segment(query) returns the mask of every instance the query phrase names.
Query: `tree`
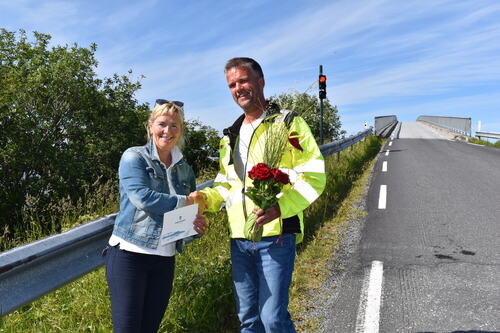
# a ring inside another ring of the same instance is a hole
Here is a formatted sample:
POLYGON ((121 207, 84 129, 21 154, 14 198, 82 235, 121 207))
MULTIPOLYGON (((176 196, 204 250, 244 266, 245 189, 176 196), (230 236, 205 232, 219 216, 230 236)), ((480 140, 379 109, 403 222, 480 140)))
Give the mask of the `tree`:
POLYGON ((34 41, 29 41, 25 31, 13 32, 0 29, 0 124, 0 221, 0 230, 21 222, 20 212, 28 196, 37 199, 30 204, 38 205, 41 221, 50 213, 43 210, 47 203, 68 197, 78 200, 83 187, 95 184, 97 179, 103 182, 115 179, 120 156, 127 147, 145 143, 145 124, 147 117, 147 105, 139 104, 133 95, 140 87, 140 83, 130 81, 131 71, 126 75, 120 76, 116 74, 112 78, 99 79, 96 74, 97 62, 94 56, 97 45, 93 44, 88 48, 81 48, 77 44, 49 48, 50 35, 34 32, 34 41))
MULTIPOLYGON (((302 116, 309 126, 313 134, 319 143, 320 133, 320 121, 319 100, 316 96, 305 93, 301 93, 294 91, 294 92, 271 96, 270 101, 278 104, 281 109, 285 109, 293 111, 302 116)), ((338 139, 341 133, 340 132, 341 123, 338 115, 338 111, 337 107, 331 105, 328 99, 325 99, 323 103, 323 135, 326 142, 338 139)))
POLYGON ((212 127, 203 124, 198 120, 189 120, 185 122, 186 128, 185 134, 186 140, 186 146, 183 151, 183 153, 188 163, 192 166, 197 177, 202 169, 215 169, 217 166, 217 162, 213 159, 218 157, 218 153, 220 137, 218 135, 217 131, 212 127))

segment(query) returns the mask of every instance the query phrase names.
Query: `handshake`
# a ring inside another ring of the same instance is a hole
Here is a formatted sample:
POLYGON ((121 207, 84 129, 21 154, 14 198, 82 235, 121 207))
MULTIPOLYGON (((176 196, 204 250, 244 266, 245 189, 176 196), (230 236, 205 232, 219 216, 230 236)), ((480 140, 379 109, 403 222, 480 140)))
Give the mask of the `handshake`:
POLYGON ((200 191, 194 191, 189 194, 186 201, 186 205, 197 204, 198 204, 198 214, 202 214, 208 203, 207 204, 207 199, 205 194, 200 191))
POLYGON ((194 230, 200 234, 202 234, 206 232, 208 228, 208 222, 205 216, 202 215, 204 210, 207 205, 207 200, 206 195, 199 191, 196 191, 189 194, 186 200, 185 205, 198 204, 198 213, 196 218, 193 223, 194 227, 194 230))

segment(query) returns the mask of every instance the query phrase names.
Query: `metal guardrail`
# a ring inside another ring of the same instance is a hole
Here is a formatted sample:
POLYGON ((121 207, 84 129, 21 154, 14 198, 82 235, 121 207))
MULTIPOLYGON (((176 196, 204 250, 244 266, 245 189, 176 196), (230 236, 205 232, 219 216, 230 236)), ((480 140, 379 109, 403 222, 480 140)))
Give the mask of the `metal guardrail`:
MULTIPOLYGON (((26 245, 18 247, 0 254, 0 317, 88 273, 104 264, 101 252, 105 246, 111 234, 116 213, 114 213, 87 223, 60 234, 48 237, 26 245)), ((350 137, 320 146, 321 152, 325 157, 353 145, 372 133, 372 127, 366 130, 350 137)), ((212 185, 213 179, 197 186, 198 190, 212 185)))
POLYGON ((111 214, 63 233, 46 238, 11 250, 0 254, 0 315, 4 315, 21 306, 85 274, 102 265, 102 259, 100 254, 112 231, 114 220, 117 214, 111 214))
POLYGON ((478 137, 480 139, 482 137, 497 139, 500 139, 500 133, 494 132, 488 132, 480 131, 476 131, 476 137, 478 137))
POLYGON ((438 116, 419 116, 416 121, 426 122, 438 127, 470 137, 471 135, 471 118, 452 117, 438 116))
POLYGON ((352 136, 330 143, 320 146, 320 150, 324 157, 325 157, 345 149, 362 140, 373 132, 373 128, 371 127, 366 130, 358 133, 352 136))

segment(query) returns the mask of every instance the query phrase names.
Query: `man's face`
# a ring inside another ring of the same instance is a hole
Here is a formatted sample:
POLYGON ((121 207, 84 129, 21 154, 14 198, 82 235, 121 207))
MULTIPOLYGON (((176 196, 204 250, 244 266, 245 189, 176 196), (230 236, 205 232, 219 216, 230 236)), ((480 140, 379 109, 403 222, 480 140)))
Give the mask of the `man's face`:
POLYGON ((264 82, 264 78, 258 78, 252 69, 248 67, 233 67, 226 72, 226 77, 230 91, 235 102, 245 111, 252 111, 256 109, 262 110, 264 105, 261 105, 264 100, 263 94, 264 82))

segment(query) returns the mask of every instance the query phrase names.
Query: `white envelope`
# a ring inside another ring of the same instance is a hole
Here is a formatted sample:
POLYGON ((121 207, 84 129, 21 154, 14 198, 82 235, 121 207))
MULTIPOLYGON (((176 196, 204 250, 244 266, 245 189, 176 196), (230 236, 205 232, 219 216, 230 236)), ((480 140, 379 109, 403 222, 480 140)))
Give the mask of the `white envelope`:
POLYGON ((197 234, 193 227, 193 223, 196 217, 198 209, 198 204, 192 204, 194 205, 185 206, 168 212, 164 214, 163 221, 163 229, 160 238, 162 244, 174 242, 177 240, 181 239, 197 234))

